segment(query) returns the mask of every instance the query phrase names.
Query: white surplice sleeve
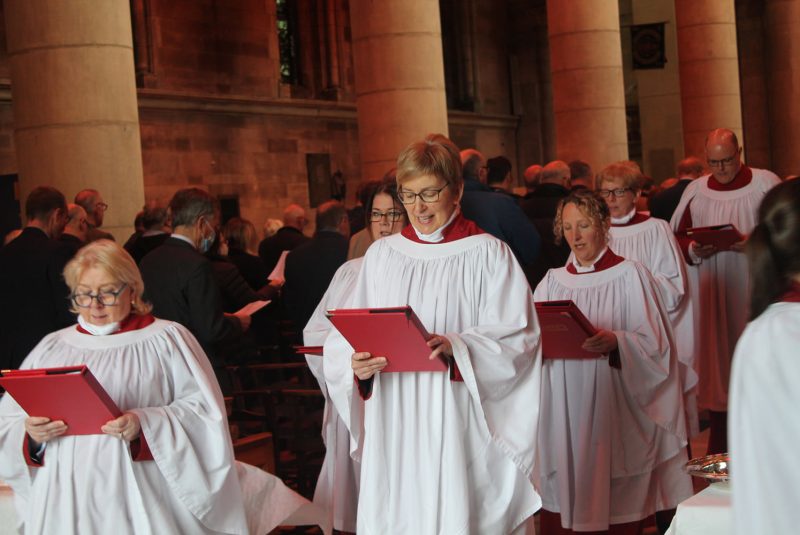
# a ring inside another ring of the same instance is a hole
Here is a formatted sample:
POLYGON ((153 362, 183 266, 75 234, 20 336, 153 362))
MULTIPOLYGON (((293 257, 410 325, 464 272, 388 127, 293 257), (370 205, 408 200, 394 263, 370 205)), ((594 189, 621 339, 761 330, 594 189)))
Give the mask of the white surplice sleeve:
POLYGON ((453 347, 454 358, 460 373, 471 395, 483 412, 484 419, 492 438, 524 474, 530 475, 533 467, 537 437, 539 409, 541 374, 541 336, 531 291, 522 271, 509 248, 498 241, 486 265, 477 324, 461 332, 445 333, 453 347), (531 418, 519 418, 529 414, 531 418))
POLYGON ((163 333, 169 340, 165 348, 171 348, 167 371, 174 394, 173 400, 168 406, 140 408, 129 410, 139 417, 142 433, 146 439, 154 460, 170 489, 192 514, 208 528, 225 533, 247 533, 241 493, 233 458, 233 453, 222 395, 209 362, 196 339, 182 326, 174 324, 163 333))
POLYGON ((682 304, 687 294, 687 275, 686 268, 680 247, 669 225, 664 221, 656 219, 658 243, 653 245, 653 252, 652 265, 648 266, 659 290, 664 305, 669 313, 676 311, 682 304))

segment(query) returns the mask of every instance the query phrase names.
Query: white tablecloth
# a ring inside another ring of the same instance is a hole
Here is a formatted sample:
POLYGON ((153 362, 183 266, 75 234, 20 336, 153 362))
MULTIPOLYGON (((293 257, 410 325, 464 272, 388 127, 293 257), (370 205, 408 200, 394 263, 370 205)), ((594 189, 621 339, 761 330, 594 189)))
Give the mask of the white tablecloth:
POLYGON ((715 483, 678 505, 677 512, 666 535, 729 535, 732 531, 731 502, 731 492, 729 483, 715 483))
POLYGON ((0 481, 0 535, 17 535, 16 526, 17 519, 13 501, 13 492, 9 486, 0 481))

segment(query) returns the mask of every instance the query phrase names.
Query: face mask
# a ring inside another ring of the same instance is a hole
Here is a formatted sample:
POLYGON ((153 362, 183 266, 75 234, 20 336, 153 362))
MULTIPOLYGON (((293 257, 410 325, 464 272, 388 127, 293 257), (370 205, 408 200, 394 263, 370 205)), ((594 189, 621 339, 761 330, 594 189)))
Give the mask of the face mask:
POLYGON ((91 334, 97 336, 109 335, 119 330, 120 326, 120 322, 115 322, 104 325, 94 325, 83 319, 84 318, 78 314, 78 322, 81 327, 91 334))
MULTIPOLYGON (((211 226, 211 236, 202 238, 199 247, 199 251, 203 254, 207 253, 211 248, 213 244, 216 237, 215 230, 211 226)), ((206 224, 210 226, 206 221, 206 224)))

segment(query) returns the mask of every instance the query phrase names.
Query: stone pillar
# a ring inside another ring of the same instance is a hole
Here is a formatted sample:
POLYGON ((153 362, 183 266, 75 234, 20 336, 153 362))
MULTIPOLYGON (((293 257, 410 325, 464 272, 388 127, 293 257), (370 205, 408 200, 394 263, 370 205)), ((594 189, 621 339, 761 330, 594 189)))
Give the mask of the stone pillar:
POLYGON ((621 50, 618 0, 547 0, 548 32, 549 36, 556 138, 556 156, 567 161, 578 158, 587 161, 596 171, 611 162, 628 159, 628 151, 622 57, 621 50))
POLYGON ((62 190, 69 202, 80 189, 91 188, 99 190, 109 206, 103 228, 115 234, 117 240, 125 240, 132 229, 133 219, 144 203, 143 175, 131 28, 130 3, 126 0, 70 0, 5 0, 5 16, 11 78, 15 136, 21 200, 37 185, 50 185, 62 190))
POLYGON ((767 100, 769 108, 771 145, 773 171, 782 176, 800 174, 800 132, 797 127, 800 123, 800 103, 795 89, 800 86, 800 25, 800 0, 768 0, 766 3, 765 30, 768 52, 768 79, 767 100))
POLYGON ((438 0, 377 1, 371 0, 352 0, 350 4, 362 179, 378 179, 394 166, 399 152, 410 143, 421 140, 429 133, 449 134, 445 91, 442 44, 438 0))
POLYGON ((729 128, 736 133, 742 144, 742 116, 734 0, 675 0, 684 143, 685 154, 703 157, 705 137, 711 129, 721 127, 729 128))

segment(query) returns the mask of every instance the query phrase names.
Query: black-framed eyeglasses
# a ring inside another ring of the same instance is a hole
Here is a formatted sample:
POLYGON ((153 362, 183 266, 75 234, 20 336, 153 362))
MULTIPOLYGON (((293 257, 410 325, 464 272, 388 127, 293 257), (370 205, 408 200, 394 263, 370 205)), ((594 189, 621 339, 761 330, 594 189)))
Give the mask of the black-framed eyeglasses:
POLYGON ((723 159, 716 160, 708 159, 707 160, 708 165, 712 167, 723 167, 728 166, 733 164, 738 155, 738 153, 723 159))
POLYGON ((415 193, 407 190, 398 190, 398 196, 402 204, 414 204, 417 197, 419 197, 423 202, 428 203, 438 202, 441 190, 442 191, 450 185, 449 181, 442 187, 437 190, 431 189, 426 189, 419 193, 415 193))
POLYGON ((612 195, 617 198, 620 198, 624 196, 626 192, 631 191, 631 188, 617 188, 612 190, 606 189, 600 189, 596 192, 602 197, 607 199, 611 197, 612 195))
POLYGON ((82 293, 72 294, 71 298, 73 302, 77 307, 86 308, 90 307, 94 299, 104 306, 114 306, 117 304, 118 296, 127 288, 127 284, 123 284, 118 290, 102 290, 95 294, 89 293, 82 293))
POLYGON ((404 212, 399 210, 389 210, 385 212, 382 212, 378 210, 372 210, 370 216, 371 222, 379 222, 386 218, 391 222, 396 222, 400 220, 403 216, 404 212))

